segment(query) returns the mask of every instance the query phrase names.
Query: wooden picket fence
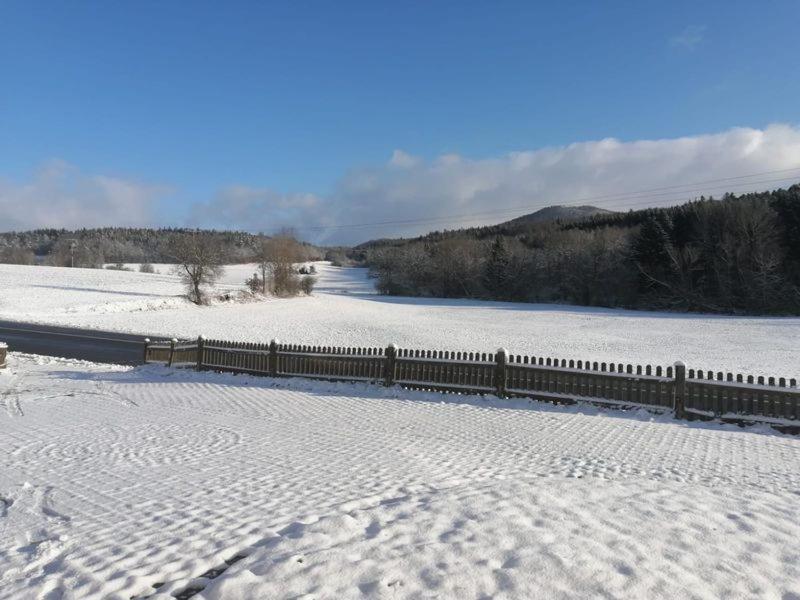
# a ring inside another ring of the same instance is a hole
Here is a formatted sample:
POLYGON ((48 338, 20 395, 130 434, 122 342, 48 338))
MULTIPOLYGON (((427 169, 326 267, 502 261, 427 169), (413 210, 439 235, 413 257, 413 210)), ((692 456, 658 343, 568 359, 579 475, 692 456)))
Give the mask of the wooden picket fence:
POLYGON ((795 379, 755 377, 688 369, 681 362, 666 368, 602 362, 510 355, 504 350, 491 353, 399 349, 392 345, 382 348, 323 347, 272 342, 267 344, 199 339, 190 341, 144 342, 144 363, 163 363, 169 366, 191 366, 197 369, 283 377, 299 377, 335 380, 373 382, 416 389, 469 394, 494 394, 501 397, 517 396, 560 402, 584 401, 601 404, 647 408, 651 410, 672 411, 680 418, 719 418, 727 420, 769 422, 777 425, 800 426, 800 390, 795 379))

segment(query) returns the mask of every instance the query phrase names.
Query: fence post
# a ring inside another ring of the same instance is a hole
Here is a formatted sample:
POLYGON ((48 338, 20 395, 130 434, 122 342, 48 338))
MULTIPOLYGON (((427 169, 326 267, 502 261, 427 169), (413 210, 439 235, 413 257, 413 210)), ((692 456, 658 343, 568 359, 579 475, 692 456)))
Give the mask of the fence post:
POLYGON ((495 392, 498 397, 504 397, 506 393, 506 379, 507 375, 506 372, 507 352, 503 347, 497 350, 496 354, 495 383, 495 392))
POLYGON ((204 355, 204 337, 201 335, 199 335, 197 341, 197 361, 196 370, 201 371, 203 367, 204 355))
POLYGON ((385 351, 384 376, 384 385, 388 387, 394 385, 394 377, 397 353, 397 346, 394 344, 389 344, 385 351))
POLYGON ((277 377, 278 373, 278 343, 279 343, 277 339, 272 339, 269 345, 269 374, 273 377, 277 377))
POLYGON ((148 354, 148 348, 151 340, 149 338, 145 338, 144 340, 143 355, 143 364, 147 364, 148 354))
POLYGON ((172 338, 170 341, 170 350, 168 363, 167 367, 172 367, 174 356, 175 350, 175 346, 177 342, 177 338, 172 338))
POLYGON ((686 367, 681 361, 675 363, 674 384, 674 409, 675 417, 681 419, 686 418, 685 407, 686 385, 686 367))

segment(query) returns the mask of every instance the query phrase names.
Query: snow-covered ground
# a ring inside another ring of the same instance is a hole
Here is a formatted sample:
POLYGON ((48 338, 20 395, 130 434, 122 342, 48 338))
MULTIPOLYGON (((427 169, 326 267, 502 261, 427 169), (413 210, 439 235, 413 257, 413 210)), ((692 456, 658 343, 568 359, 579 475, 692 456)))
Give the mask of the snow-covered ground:
MULTIPOLYGON (((152 275, 119 271, 0 265, 0 319, 65 325, 173 337, 206 337, 265 342, 275 337, 288 342, 336 346, 385 346, 390 343, 415 348, 479 351, 492 351, 501 346, 514 353, 588 360, 667 365, 681 359, 690 367, 787 378, 800 377, 800 318, 736 317, 617 310, 568 306, 439 299, 399 298, 376 295, 364 269, 340 268, 319 264, 319 283, 313 296, 243 304, 232 302, 197 308, 181 298, 182 287, 167 265, 155 265, 161 273, 152 275)), ((242 288, 242 282, 255 271, 253 265, 229 266, 219 287, 228 291, 242 288)))
POLYGON ((800 439, 764 429, 681 422, 647 414, 416 392, 366 385, 266 379, 145 367, 131 369, 11 353, 8 370, 0 371, 0 598, 167 598, 186 587, 204 588, 195 598, 236 600, 246 598, 752 598, 797 599, 800 594, 800 439), (216 578, 198 578, 236 555, 247 555, 216 578))

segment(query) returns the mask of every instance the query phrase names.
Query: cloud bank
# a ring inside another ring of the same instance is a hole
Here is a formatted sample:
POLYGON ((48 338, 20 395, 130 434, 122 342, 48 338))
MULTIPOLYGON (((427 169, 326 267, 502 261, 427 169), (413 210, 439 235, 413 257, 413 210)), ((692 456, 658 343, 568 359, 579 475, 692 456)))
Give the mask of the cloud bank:
POLYGON ((513 153, 496 158, 474 159, 448 154, 427 161, 397 149, 386 164, 354 170, 344 175, 329 195, 288 194, 240 185, 221 190, 211 201, 194 206, 191 221, 195 225, 240 228, 268 232, 292 226, 305 238, 318 243, 355 243, 378 237, 414 235, 432 230, 500 222, 552 204, 590 204, 617 210, 681 203, 703 194, 718 196, 727 191, 736 192, 771 189, 800 181, 800 128, 788 125, 772 125, 764 129, 738 128, 715 134, 669 139, 624 142, 613 138, 513 153), (742 175, 797 168, 795 172, 746 177, 742 175), (670 189, 638 194, 629 193, 665 187, 670 189), (696 184, 725 178, 739 178, 720 182, 696 184))
MULTIPOLYGON (((302 238, 321 244, 352 244, 379 237, 411 236, 435 230, 501 222, 553 204, 589 204, 616 210, 675 204, 703 195, 773 189, 800 181, 800 127, 777 123, 763 129, 737 128, 714 134, 659 140, 622 141, 612 138, 510 153, 497 157, 475 159, 452 154, 425 159, 397 149, 384 164, 347 171, 327 194, 281 193, 271 189, 238 184, 219 189, 210 198, 187 207, 185 225, 270 232, 293 227, 302 238), (767 173, 788 169, 792 172, 767 173)), ((0 179, 0 231, 41 227, 147 226, 164 224, 156 218, 157 209, 168 201, 170 188, 102 175, 88 175, 64 162, 53 161, 40 170, 28 183, 18 184, 0 179)))
POLYGON ((110 176, 84 174, 77 168, 63 161, 55 160, 47 163, 38 170, 30 182, 19 185, 0 178, 0 212, 2 219, 0 230, 5 231, 39 228, 73 228, 110 226, 146 226, 154 223, 154 212, 157 202, 169 193, 168 188, 110 176))

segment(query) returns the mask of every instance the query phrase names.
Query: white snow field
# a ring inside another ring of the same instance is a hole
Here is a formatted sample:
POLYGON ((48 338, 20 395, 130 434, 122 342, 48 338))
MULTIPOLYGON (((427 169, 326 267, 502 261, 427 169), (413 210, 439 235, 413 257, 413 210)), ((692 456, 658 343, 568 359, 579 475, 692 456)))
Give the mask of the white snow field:
MULTIPOLYGON (((364 269, 339 268, 319 263, 320 279, 313 296, 248 303, 227 302, 208 307, 195 307, 182 298, 182 287, 167 265, 155 265, 161 274, 83 269, 0 265, 0 319, 53 324, 170 337, 195 337, 201 334, 211 338, 259 342, 277 338, 285 342, 334 346, 385 346, 393 342, 402 347, 491 352, 501 346, 516 354, 640 364, 669 365, 680 359, 691 368, 790 378, 800 377, 800 318, 711 316, 518 303, 388 297, 377 295, 364 269)), ((244 280, 254 272, 254 265, 229 266, 219 288, 230 291, 241 288, 244 280)))
POLYGON ((406 391, 398 388, 175 371, 153 366, 132 369, 11 353, 7 370, 0 371, 0 598, 93 599, 168 598, 192 588, 198 599, 367 598, 762 598, 792 600, 800 596, 800 439, 766 429, 682 422, 646 413, 406 391), (235 555, 245 557, 218 574, 235 555))

